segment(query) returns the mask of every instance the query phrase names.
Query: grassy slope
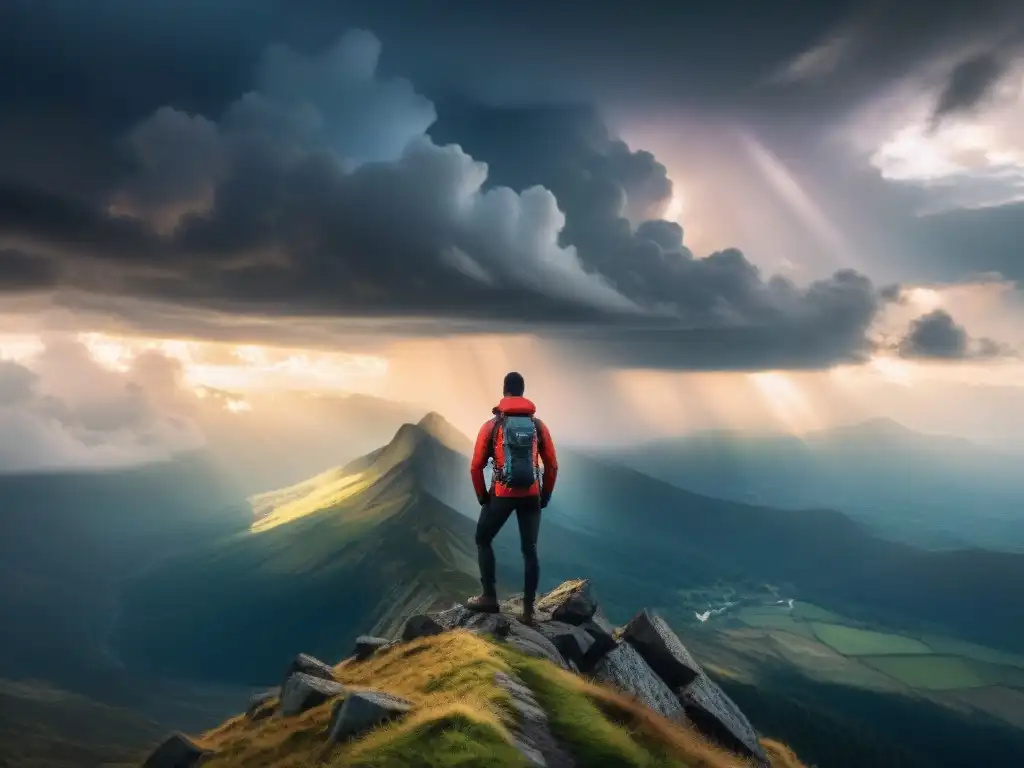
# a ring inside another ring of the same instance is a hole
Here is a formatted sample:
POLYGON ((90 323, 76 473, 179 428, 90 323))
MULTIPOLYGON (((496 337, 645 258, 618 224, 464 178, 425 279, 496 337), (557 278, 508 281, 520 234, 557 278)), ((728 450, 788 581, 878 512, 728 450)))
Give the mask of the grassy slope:
POLYGON ((178 558, 161 563, 126 589, 126 607, 114 641, 127 661, 154 672, 256 684, 277 682, 268 677, 301 648, 325 658, 339 658, 360 631, 390 627, 406 613, 420 611, 477 589, 472 522, 424 492, 414 472, 415 460, 426 435, 416 427, 401 430, 388 447, 344 469, 328 472, 306 483, 259 497, 255 505, 260 514, 252 531, 210 543, 178 558), (210 628, 221 638, 260 637, 240 651, 237 643, 211 641, 210 628), (165 630, 169 622, 178 628, 172 640, 165 630))
MULTIPOLYGON (((413 641, 364 662, 345 661, 336 668, 337 677, 353 689, 372 688, 407 697, 417 706, 413 714, 400 722, 376 730, 360 740, 332 748, 325 745, 332 705, 330 701, 295 718, 270 717, 254 722, 240 715, 200 738, 204 745, 218 750, 217 757, 203 764, 211 768, 245 765, 254 768, 290 768, 322 761, 323 765, 369 768, 396 768, 413 765, 435 768, 480 766, 518 768, 527 764, 511 744, 509 728, 515 723, 508 695, 493 683, 496 671, 517 674, 532 687, 540 703, 549 713, 551 728, 582 765, 634 768, 686 766, 708 768, 744 765, 742 761, 713 747, 694 732, 671 723, 625 697, 556 668, 545 661, 529 659, 469 633, 459 631, 413 641)), ((776 765, 795 768, 801 764, 788 750, 773 742, 765 743, 776 765)))
POLYGON ((82 768, 86 766, 105 766, 138 765, 141 757, 163 736, 163 729, 141 716, 129 711, 104 705, 78 695, 58 690, 41 683, 33 683, 0 681, 0 765, 24 768, 82 768))

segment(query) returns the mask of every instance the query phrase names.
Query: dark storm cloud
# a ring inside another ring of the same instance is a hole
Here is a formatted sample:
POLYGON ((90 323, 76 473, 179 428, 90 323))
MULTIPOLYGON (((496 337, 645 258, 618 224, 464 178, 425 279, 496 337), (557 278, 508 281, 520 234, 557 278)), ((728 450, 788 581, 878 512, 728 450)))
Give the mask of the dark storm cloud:
POLYGON ((960 107, 980 98, 988 88, 1005 53, 1018 49, 1024 41, 1024 7, 1016 0, 980 0, 970 3, 936 3, 929 0, 882 0, 835 8, 835 17, 816 38, 800 48, 771 75, 770 81, 793 101, 810 109, 833 109, 840 103, 850 107, 903 77, 914 74, 924 65, 953 57, 944 94, 937 107, 938 112, 960 107))
POLYGON ((620 350, 638 349, 638 360, 615 352, 620 363, 680 367, 789 365, 821 366, 858 357, 868 346, 866 334, 882 300, 867 278, 847 271, 803 289, 779 277, 767 279, 736 249, 698 259, 684 246, 681 226, 647 218, 659 214, 672 194, 665 168, 649 153, 630 151, 588 110, 452 108, 453 120, 436 128, 461 144, 438 145, 424 134, 436 119, 435 106, 403 79, 378 75, 379 42, 369 33, 353 32, 315 58, 272 47, 258 66, 256 86, 215 116, 194 115, 164 105, 123 133, 120 142, 132 161, 131 170, 109 200, 82 201, 7 185, 0 190, 0 229, 58 258, 81 289, 139 295, 231 311, 358 317, 428 317, 501 321, 511 330, 532 323, 589 323, 590 333, 627 340, 620 350))
POLYGON ((982 100, 991 87, 995 85, 1006 71, 1006 62, 997 52, 988 51, 971 57, 959 63, 954 67, 945 86, 940 95, 933 114, 933 123, 937 124, 947 115, 970 110, 982 100))
POLYGON ((941 309, 937 309, 914 320, 907 334, 898 344, 898 351, 901 356, 908 358, 939 360, 962 360, 972 358, 976 359, 997 357, 1009 354, 1009 350, 999 343, 987 338, 972 339, 965 328, 957 323, 949 313, 941 309))
MULTIPOLYGON (((250 14, 230 18, 207 4, 159 2, 117 17, 114 3, 98 0, 89 16, 76 9, 51 29, 39 6, 16 2, 20 21, 0 33, 5 66, 26 51, 24 40, 48 38, 59 52, 34 81, 59 92, 64 114, 95 110, 82 151, 69 150, 61 164, 87 169, 71 186, 64 181, 74 173, 5 173, 0 185, 0 239, 57 258, 69 284, 95 293, 166 300, 225 313, 274 313, 325 317, 434 318, 460 329, 470 326, 517 330, 554 325, 600 354, 607 335, 609 355, 623 364, 677 367, 815 367, 859 358, 869 351, 868 328, 891 293, 880 294, 865 276, 847 270, 805 288, 761 273, 736 249, 694 259, 677 224, 654 220, 672 195, 666 170, 651 154, 630 150, 587 109, 478 107, 464 99, 427 100, 406 81, 377 69, 377 42, 370 36, 349 36, 344 47, 324 47, 325 36, 352 19, 378 21, 395 54, 390 66, 420 76, 436 90, 460 74, 466 92, 492 82, 494 93, 523 98, 528 82, 552 82, 548 100, 576 92, 595 97, 636 84, 636 94, 674 93, 680 101, 734 97, 834 22, 821 4, 776 3, 736 19, 733 13, 676 9, 674 19, 634 7, 631 26, 603 5, 584 16, 545 4, 543 28, 528 22, 532 6, 516 6, 519 22, 504 16, 512 11, 468 4, 443 25, 421 3, 379 10, 353 3, 344 21, 329 3, 300 2, 285 5, 253 1, 250 14), (271 34, 321 55, 304 57, 281 46, 257 56, 271 34), (764 35, 770 19, 783 18, 779 36, 764 35), (728 28, 733 46, 719 45, 728 28)), ((43 90, 5 80, 0 96, 28 114, 45 114, 43 90)), ((55 135, 67 147, 76 137, 55 135)))
POLYGON ((58 280, 58 270, 52 260, 30 254, 11 248, 0 249, 0 293, 30 291, 56 287, 58 280))

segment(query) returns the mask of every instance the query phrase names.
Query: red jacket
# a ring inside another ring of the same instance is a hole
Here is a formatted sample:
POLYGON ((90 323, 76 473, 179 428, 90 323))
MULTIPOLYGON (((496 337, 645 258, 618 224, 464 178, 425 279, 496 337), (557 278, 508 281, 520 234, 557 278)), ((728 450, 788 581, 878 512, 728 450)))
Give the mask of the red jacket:
MULTIPOLYGON (((491 439, 496 418, 499 413, 510 415, 535 415, 536 407, 531 401, 523 397, 504 397, 494 410, 495 417, 485 422, 478 432, 470 467, 470 473, 476 495, 480 498, 487 492, 484 475, 484 469, 491 454, 491 439)), ((492 494, 498 497, 525 497, 541 495, 550 495, 554 489, 558 467, 555 447, 549 431, 544 423, 535 418, 535 422, 538 434, 537 448, 543 467, 543 489, 539 488, 537 481, 528 489, 511 489, 499 482, 493 483, 492 494)), ((504 460, 501 427, 494 436, 493 455, 496 465, 500 466, 504 460)))

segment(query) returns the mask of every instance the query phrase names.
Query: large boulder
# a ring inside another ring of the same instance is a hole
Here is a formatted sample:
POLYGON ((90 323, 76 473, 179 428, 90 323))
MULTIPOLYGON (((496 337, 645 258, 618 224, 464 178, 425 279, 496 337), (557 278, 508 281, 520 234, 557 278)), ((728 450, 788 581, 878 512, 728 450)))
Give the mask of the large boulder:
POLYGON ((540 623, 536 626, 536 630, 551 642, 568 662, 575 663, 578 667, 583 668, 588 653, 595 643, 594 638, 583 628, 562 622, 551 621, 540 623))
POLYGON ((637 650, 648 664, 672 690, 678 690, 690 684, 702 671, 700 666, 676 635, 660 616, 644 609, 630 621, 623 630, 623 638, 637 650))
POLYGON ((503 640, 509 645, 528 655, 544 658, 564 669, 569 669, 568 662, 553 643, 536 629, 513 620, 510 626, 510 632, 503 640))
POLYGON ((594 642, 586 652, 583 662, 580 666, 584 671, 588 671, 594 667, 598 661, 608 653, 616 648, 618 644, 615 637, 615 629, 599 609, 590 620, 579 625, 579 628, 585 631, 594 642))
POLYGON ((280 710, 282 715, 289 716, 296 715, 321 704, 329 699, 344 693, 346 689, 342 684, 332 680, 328 680, 303 672, 296 672, 287 679, 282 687, 280 698, 280 710))
POLYGON ((650 708, 671 719, 680 719, 684 716, 682 704, 665 683, 648 665, 636 649, 627 643, 623 643, 607 654, 597 664, 592 675, 598 680, 606 683, 635 698, 650 708))
POLYGON ((680 700, 689 719, 700 732, 728 749, 768 765, 768 759, 752 726, 740 709, 707 675, 702 673, 680 692, 680 700))
POLYGON ((393 695, 376 691, 354 691, 347 694, 344 700, 335 704, 329 734, 329 741, 337 742, 358 736, 371 728, 407 713, 412 707, 411 702, 393 695))
POLYGON ((440 624, 432 615, 423 614, 419 614, 409 618, 405 623, 401 637, 402 642, 407 642, 418 638, 436 635, 440 634, 451 627, 446 627, 440 624))
POLYGON ((203 758, 212 752, 197 745, 184 735, 179 733, 174 733, 158 746, 143 764, 143 768, 191 768, 198 765, 203 758))
POLYGON ((543 595, 536 601, 535 611, 539 619, 544 620, 548 619, 576 625, 589 621, 597 612, 599 608, 598 601, 589 580, 578 580, 564 583, 550 592, 543 595))
POLYGON ((296 673, 302 673, 326 680, 334 680, 334 673, 332 667, 324 662, 309 655, 304 653, 300 653, 295 657, 286 670, 283 679, 286 680, 296 673))

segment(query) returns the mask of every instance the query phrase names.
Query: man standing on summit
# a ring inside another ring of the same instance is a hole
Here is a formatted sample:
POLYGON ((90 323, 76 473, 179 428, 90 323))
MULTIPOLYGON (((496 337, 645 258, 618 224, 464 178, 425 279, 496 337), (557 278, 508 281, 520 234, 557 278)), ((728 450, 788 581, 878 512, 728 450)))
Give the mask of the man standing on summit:
POLYGON ((525 580, 523 620, 532 622, 539 577, 539 564, 536 550, 542 509, 549 503, 555 484, 558 469, 555 447, 546 425, 535 416, 536 406, 524 397, 525 385, 522 374, 511 372, 505 375, 502 400, 493 410, 494 416, 481 427, 477 436, 470 468, 471 479, 481 507, 476 533, 476 540, 483 591, 481 595, 469 599, 465 605, 471 609, 484 612, 499 612, 496 588, 496 566, 492 542, 512 513, 516 512, 525 567, 525 580), (494 458, 494 476, 490 492, 486 487, 484 469, 488 460, 494 458))

